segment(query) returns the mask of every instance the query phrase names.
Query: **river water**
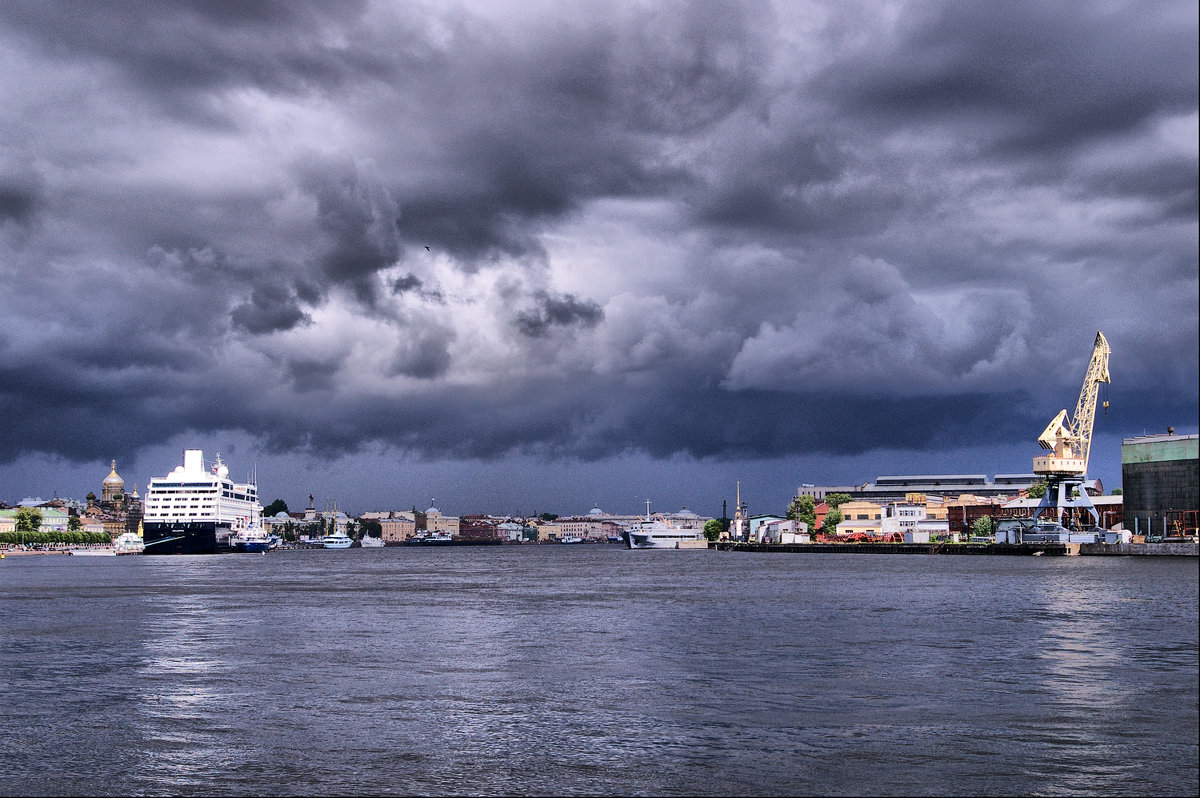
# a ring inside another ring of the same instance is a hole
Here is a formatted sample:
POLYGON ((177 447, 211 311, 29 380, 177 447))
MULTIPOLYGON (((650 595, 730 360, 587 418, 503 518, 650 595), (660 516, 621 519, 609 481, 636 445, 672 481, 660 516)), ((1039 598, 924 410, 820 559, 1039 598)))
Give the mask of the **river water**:
POLYGON ((10 557, 0 562, 0 792, 7 795, 444 795, 1195 795, 1198 787, 1198 566, 1195 558, 748 554, 710 551, 631 551, 615 545, 320 550, 188 557, 10 557))

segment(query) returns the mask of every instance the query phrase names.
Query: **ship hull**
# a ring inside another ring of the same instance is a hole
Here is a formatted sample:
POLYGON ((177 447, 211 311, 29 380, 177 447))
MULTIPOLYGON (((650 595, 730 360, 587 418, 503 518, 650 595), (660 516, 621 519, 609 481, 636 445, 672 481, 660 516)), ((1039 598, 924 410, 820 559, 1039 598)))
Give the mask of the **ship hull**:
MULTIPOLYGON (((143 527, 144 554, 149 555, 184 554, 210 554, 218 552, 218 526, 213 522, 144 522, 143 527)), ((228 536, 228 530, 222 530, 228 536)))

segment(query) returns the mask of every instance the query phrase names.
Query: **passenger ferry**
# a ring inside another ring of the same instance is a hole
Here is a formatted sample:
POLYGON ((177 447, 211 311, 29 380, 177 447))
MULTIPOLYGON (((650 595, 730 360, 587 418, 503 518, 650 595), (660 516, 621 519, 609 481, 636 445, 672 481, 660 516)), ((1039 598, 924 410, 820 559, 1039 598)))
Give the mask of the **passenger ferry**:
POLYGON ((701 528, 690 526, 673 526, 660 518, 652 519, 648 518, 637 525, 625 530, 626 543, 630 549, 661 549, 708 548, 701 528))
POLYGON ((229 470, 218 454, 210 468, 205 466, 202 450, 190 449, 183 452, 183 463, 166 476, 151 479, 144 498, 143 536, 144 554, 191 554, 212 553, 232 547, 235 538, 253 530, 262 530, 262 508, 254 481, 235 483, 229 477, 229 470))

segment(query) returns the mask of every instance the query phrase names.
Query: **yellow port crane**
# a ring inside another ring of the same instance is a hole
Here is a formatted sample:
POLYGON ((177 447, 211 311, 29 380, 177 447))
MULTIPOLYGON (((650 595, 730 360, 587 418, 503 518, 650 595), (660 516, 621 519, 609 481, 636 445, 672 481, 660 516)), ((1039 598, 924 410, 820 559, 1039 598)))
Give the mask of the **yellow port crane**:
POLYGON ((1081 476, 1086 474, 1088 465, 1095 413, 1100 383, 1111 383, 1108 365, 1111 350, 1102 332, 1097 331, 1093 352, 1083 382, 1073 416, 1068 419, 1066 409, 1059 412, 1038 438, 1039 444, 1052 454, 1033 458, 1033 473, 1044 476, 1081 476))
MULTIPOLYGON (((1047 489, 1034 515, 1034 519, 1039 519, 1045 509, 1055 508, 1055 522, 1061 523, 1064 509, 1081 507, 1090 513, 1094 524, 1098 523, 1098 515, 1084 488, 1089 459, 1095 414, 1100 383, 1111 383, 1108 365, 1111 349, 1102 332, 1097 331, 1091 358, 1088 365, 1073 416, 1068 418, 1065 408, 1058 413, 1038 438, 1039 445, 1050 453, 1033 458, 1033 472, 1046 479, 1047 489)), ((1103 406, 1106 410, 1109 402, 1103 401, 1103 406)))

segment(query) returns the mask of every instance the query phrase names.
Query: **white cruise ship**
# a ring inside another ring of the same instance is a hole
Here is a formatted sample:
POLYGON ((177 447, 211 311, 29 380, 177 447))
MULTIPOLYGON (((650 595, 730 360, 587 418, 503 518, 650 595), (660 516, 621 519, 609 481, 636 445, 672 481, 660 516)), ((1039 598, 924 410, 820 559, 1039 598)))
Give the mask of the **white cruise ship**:
POLYGON ((205 466, 202 450, 190 449, 183 452, 183 464, 164 477, 151 479, 144 498, 143 537, 145 554, 175 554, 214 553, 222 546, 229 546, 231 538, 262 528, 262 510, 255 482, 235 483, 229 477, 229 470, 218 454, 210 467, 205 466))

